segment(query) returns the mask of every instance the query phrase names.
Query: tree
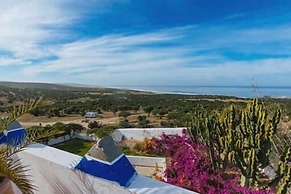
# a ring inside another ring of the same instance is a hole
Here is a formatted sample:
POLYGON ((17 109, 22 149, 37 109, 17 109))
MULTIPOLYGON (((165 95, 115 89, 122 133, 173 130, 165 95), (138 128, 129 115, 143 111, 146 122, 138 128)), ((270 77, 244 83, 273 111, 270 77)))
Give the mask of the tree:
POLYGON ((148 126, 149 122, 150 121, 146 119, 146 116, 139 116, 137 117, 138 121, 138 127, 145 128, 148 126))
POLYGON ((156 116, 158 114, 159 110, 157 109, 153 109, 152 111, 152 115, 156 116))
POLYGON ((147 106, 142 109, 148 114, 149 118, 151 113, 154 109, 154 107, 153 106, 147 106))
POLYGON ((43 112, 38 108, 34 108, 36 109, 31 110, 29 113, 36 117, 41 116, 39 115, 43 115, 43 112))
POLYGON ((161 121, 160 125, 163 127, 167 127, 170 128, 174 127, 174 124, 172 122, 166 121, 161 121))
POLYGON ((108 136, 112 133, 113 133, 116 128, 113 126, 104 126, 100 128, 96 131, 96 135, 100 138, 102 138, 108 136))
POLYGON ((80 133, 84 128, 82 125, 74 123, 68 123, 70 124, 66 124, 65 128, 66 134, 69 134, 73 136, 77 133, 80 133))
POLYGON ((94 122, 90 122, 88 125, 88 126, 90 129, 97 128, 101 128, 102 126, 102 124, 98 121, 92 121, 94 122))
POLYGON ((133 109, 136 113, 140 108, 141 107, 137 105, 133 105, 131 108, 132 111, 133 109))
POLYGON ((168 110, 164 109, 160 109, 158 112, 158 114, 160 117, 161 120, 162 118, 162 117, 168 113, 168 110))
POLYGON ((119 109, 115 106, 114 105, 111 109, 111 111, 112 111, 115 116, 116 114, 116 113, 118 110, 119 109))
POLYGON ((122 111, 119 113, 119 117, 124 117, 125 121, 127 118, 127 117, 131 115, 131 113, 127 111, 122 111))
MULTIPOLYGON (((50 131, 41 131, 31 129, 33 130, 27 130, 26 136, 23 140, 20 145, 15 146, 15 145, 6 144, 0 146, 0 183, 7 179, 11 180, 20 189, 22 193, 28 194, 32 194, 35 187, 31 182, 28 176, 23 173, 27 171, 26 167, 22 165, 18 160, 12 160, 14 154, 22 150, 26 146, 32 142, 42 138, 50 136, 56 132, 50 131)), ((36 100, 31 100, 17 107, 10 111, 9 110, 5 117, 0 117, 0 133, 5 133, 7 126, 13 122, 19 117, 25 113, 30 111, 34 108, 39 104, 41 99, 36 100)))
POLYGON ((133 127, 126 118, 125 120, 120 121, 119 123, 119 127, 122 128, 132 128, 133 127))

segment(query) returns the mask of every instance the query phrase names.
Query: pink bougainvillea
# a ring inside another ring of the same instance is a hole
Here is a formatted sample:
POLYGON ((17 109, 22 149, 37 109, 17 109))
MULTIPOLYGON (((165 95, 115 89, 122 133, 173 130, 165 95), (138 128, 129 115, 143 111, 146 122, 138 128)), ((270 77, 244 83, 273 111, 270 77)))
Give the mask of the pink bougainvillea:
POLYGON ((240 186, 239 181, 239 173, 229 173, 232 172, 238 172, 233 169, 227 169, 223 171, 219 170, 215 171, 211 168, 211 163, 206 146, 202 145, 198 145, 191 141, 185 130, 181 136, 175 135, 167 135, 163 134, 160 138, 155 138, 151 139, 151 145, 148 151, 152 154, 169 157, 169 163, 164 173, 166 182, 184 188, 201 193, 214 194, 220 193, 227 194, 235 194, 239 193, 244 194, 261 194, 272 193, 270 190, 254 190, 240 186))

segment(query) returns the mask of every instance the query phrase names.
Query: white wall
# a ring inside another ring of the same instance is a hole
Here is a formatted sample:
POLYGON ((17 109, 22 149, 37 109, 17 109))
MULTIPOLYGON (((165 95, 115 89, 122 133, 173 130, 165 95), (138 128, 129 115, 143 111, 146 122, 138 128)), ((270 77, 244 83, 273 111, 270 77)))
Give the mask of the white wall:
POLYGON ((50 139, 47 144, 49 145, 53 145, 61 143, 69 140, 73 138, 70 137, 70 135, 64 135, 66 136, 62 136, 55 138, 50 139))
POLYGON ((56 138, 53 138, 48 141, 48 145, 51 145, 49 146, 65 142, 66 141, 70 140, 75 138, 80 139, 91 141, 96 141, 94 137, 89 136, 85 134, 76 134, 76 135, 71 137, 70 135, 61 136, 56 138))
POLYGON ((128 139, 132 139, 142 141, 146 138, 156 137, 160 137, 163 133, 169 135, 181 135, 184 128, 123 128, 121 129, 116 129, 112 135, 112 136, 115 141, 120 142, 123 138, 128 139))
POLYGON ((71 164, 66 164, 70 159, 73 155, 69 153, 42 145, 42 148, 40 144, 39 148, 36 146, 26 149, 16 154, 21 160, 21 164, 29 166, 30 170, 25 172, 25 174, 30 175, 31 182, 39 189, 33 193, 38 194, 66 193, 75 194, 128 194, 133 193, 121 187, 116 183, 102 179, 94 177, 88 174, 82 172, 78 170, 73 170, 73 168, 79 160, 79 156, 76 156, 76 161, 69 162, 71 164), (58 161, 68 157, 69 157, 69 160, 63 161, 58 161), (43 153, 44 157, 39 153, 43 153), (60 152, 62 154, 57 154, 60 152))
POLYGON ((76 133, 75 138, 85 140, 92 141, 96 141, 96 139, 94 137, 90 136, 86 135, 88 134, 83 134, 79 133, 81 134, 77 134, 76 133))
POLYGON ((138 156, 134 156, 126 155, 126 156, 132 165, 137 166, 154 167, 156 167, 156 165, 161 168, 165 168, 166 163, 166 159, 161 157, 152 157, 138 156))

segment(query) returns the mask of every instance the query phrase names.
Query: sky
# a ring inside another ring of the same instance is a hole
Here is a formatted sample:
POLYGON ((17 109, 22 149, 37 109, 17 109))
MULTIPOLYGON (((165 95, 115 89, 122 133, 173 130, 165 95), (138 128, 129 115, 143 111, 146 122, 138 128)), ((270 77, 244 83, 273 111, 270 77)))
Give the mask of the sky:
POLYGON ((268 0, 157 0, 89 0, 85 1, 69 0, 0 0, 0 81, 15 81, 61 83, 74 83, 99 86, 115 87, 126 86, 250 86, 255 84, 261 86, 291 86, 291 1, 287 0, 276 1, 268 0))

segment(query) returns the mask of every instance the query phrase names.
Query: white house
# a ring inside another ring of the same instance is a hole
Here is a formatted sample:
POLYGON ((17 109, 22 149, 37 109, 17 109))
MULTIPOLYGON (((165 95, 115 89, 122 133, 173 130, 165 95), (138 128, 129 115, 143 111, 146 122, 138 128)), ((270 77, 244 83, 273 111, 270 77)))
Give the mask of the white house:
MULTIPOLYGON (((14 159, 19 160, 22 165, 27 166, 28 170, 24 172, 30 179, 37 189, 34 193, 39 194, 63 193, 78 194, 129 194, 133 193, 138 194, 188 194, 193 194, 194 192, 175 186, 146 177, 138 174, 130 163, 126 156, 119 149, 113 140, 110 136, 100 140, 93 150, 83 157, 42 144, 36 143, 29 146, 23 150, 13 155, 14 159)), ((8 185, 12 184, 13 194, 21 194, 17 187, 10 181, 8 185)), ((3 190, 0 189, 0 194, 6 194, 3 190)))
MULTIPOLYGON (((136 174, 132 180, 129 186, 125 187, 120 186, 118 183, 94 176, 83 172, 75 168, 78 163, 84 158, 52 147, 41 144, 32 144, 26 150, 17 153, 17 157, 21 158, 21 163, 29 166, 30 170, 25 173, 31 175, 31 179, 38 189, 35 194, 67 193, 74 194, 125 194, 157 194, 155 193, 164 194, 194 194, 194 192, 178 187, 143 176, 136 174)), ((115 169, 116 174, 120 173, 123 169, 115 169)), ((100 160, 88 157, 88 160, 92 160, 100 162, 100 160)))

